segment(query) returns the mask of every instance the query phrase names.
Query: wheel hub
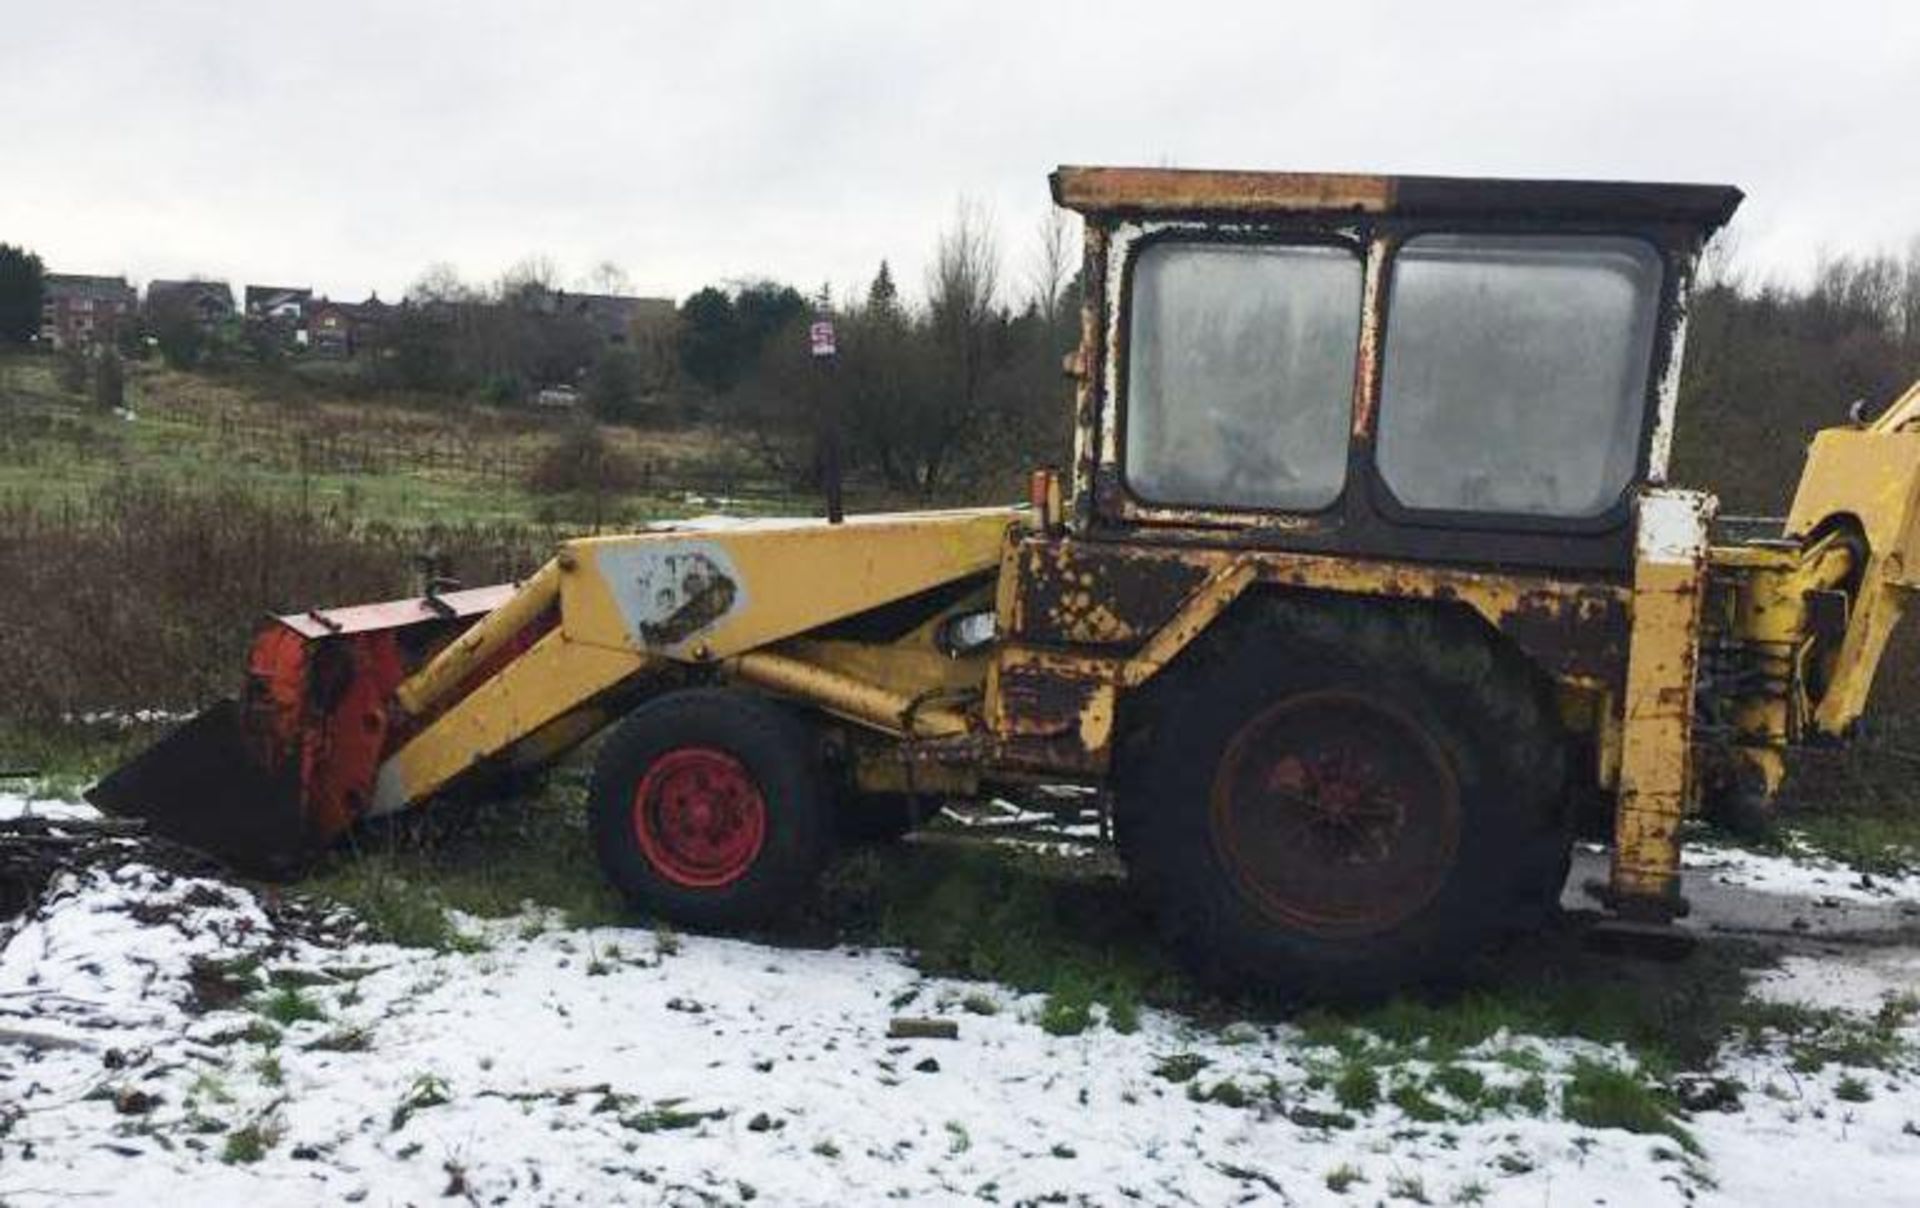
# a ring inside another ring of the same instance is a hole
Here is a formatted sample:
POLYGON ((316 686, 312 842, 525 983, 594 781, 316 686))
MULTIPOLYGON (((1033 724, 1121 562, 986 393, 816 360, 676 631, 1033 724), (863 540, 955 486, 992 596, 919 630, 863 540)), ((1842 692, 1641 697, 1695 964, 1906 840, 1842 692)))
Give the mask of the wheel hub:
POLYGON ((1411 716, 1383 701, 1351 692, 1320 692, 1291 697, 1256 714, 1230 740, 1215 775, 1209 808, 1216 850, 1242 892, 1256 907, 1294 927, 1342 936, 1385 930, 1424 907, 1443 884, 1457 851, 1460 823, 1459 793, 1450 764, 1428 733, 1411 716))
POLYGON ((751 868, 764 846, 767 827, 766 801, 750 771, 733 755, 711 747, 680 747, 664 753, 652 763, 636 789, 633 808, 635 835, 644 856, 663 877, 677 884, 695 888, 719 888, 737 881, 751 868))

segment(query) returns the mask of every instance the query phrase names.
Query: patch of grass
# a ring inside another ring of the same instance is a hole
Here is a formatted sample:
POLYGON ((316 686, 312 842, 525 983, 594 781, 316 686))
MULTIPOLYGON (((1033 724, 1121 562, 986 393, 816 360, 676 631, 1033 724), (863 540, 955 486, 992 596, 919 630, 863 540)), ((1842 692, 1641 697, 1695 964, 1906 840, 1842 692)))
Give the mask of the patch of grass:
POLYGON ((949 1135, 948 1150, 949 1155, 956 1155, 967 1152, 971 1147, 971 1141, 970 1134, 963 1124, 957 1121, 946 1121, 944 1127, 949 1135))
POLYGON ((1349 1163, 1343 1163, 1327 1172, 1324 1180, 1327 1188, 1337 1194, 1343 1194, 1355 1185, 1366 1181, 1364 1174, 1356 1167, 1349 1163))
POLYGON ((1871 1100, 1872 1094, 1865 1081, 1855 1075, 1849 1074, 1841 1077, 1835 1087, 1835 1098, 1852 1103, 1864 1103, 1871 1100))
POLYGON ((1450 1202, 1457 1204, 1476 1205, 1485 1202, 1490 1193, 1485 1184, 1477 1180, 1470 1180, 1455 1188, 1450 1197, 1450 1202))
POLYGON ((832 1140, 826 1139, 815 1143, 812 1147, 811 1152, 818 1156, 831 1160, 838 1159, 841 1155, 841 1150, 832 1140))
POLYGON ((259 1161, 279 1142, 280 1134, 277 1128, 262 1122, 253 1122, 228 1132, 222 1147, 220 1159, 225 1164, 251 1164, 259 1161))
MULTIPOLYGON (((23 720, 0 720, 0 770, 30 773, 25 783, 30 784, 35 795, 56 799, 76 799, 101 776, 133 758, 172 728, 174 722, 129 720, 124 722, 114 720, 31 723, 23 720)), ((21 782, 9 781, 5 787, 17 789, 21 782)))
POLYGON ((992 1016, 998 1014, 1000 1007, 999 1001, 987 993, 975 991, 967 994, 962 1000, 960 1006, 968 1013, 980 1016, 992 1016))
MULTIPOLYGON (((663 960, 679 955, 682 949, 681 939, 672 926, 664 920, 655 920, 653 925, 654 947, 654 954, 657 960, 663 960)), ((576 904, 576 909, 598 909, 600 905, 588 904, 576 904)))
POLYGON ((1380 1076, 1373 1065, 1361 1060, 1350 1060, 1342 1067, 1332 1083, 1332 1092, 1337 1103, 1346 1111, 1363 1114, 1371 1111, 1380 1103, 1381 1093, 1380 1076))
POLYGON ((1699 1145, 1679 1120, 1679 1109, 1669 1092, 1652 1084, 1641 1073, 1580 1057, 1574 1062, 1562 1096, 1562 1112, 1569 1120, 1593 1128, 1617 1128, 1637 1133, 1664 1135, 1674 1140, 1690 1154, 1699 1155, 1699 1145))
POLYGON ((1033 852, 993 849, 940 834, 936 827, 918 844, 860 848, 830 868, 812 905, 808 925, 824 939, 907 949, 919 969, 930 974, 995 981, 1024 992, 1049 994, 1051 1011, 1062 1025, 1076 1024, 1083 1009, 1102 1004, 1106 1023, 1120 1032, 1136 1027, 1141 1004, 1179 1008, 1212 1001, 1177 968, 1159 942, 1140 894, 1128 892, 1115 864, 1099 859, 1066 860, 1033 852))
POLYGON ((1155 1076, 1176 1084, 1188 1082, 1211 1063, 1209 1058, 1198 1054, 1183 1052, 1162 1057, 1156 1063, 1152 1071, 1155 1076))
POLYGON ((1388 1198, 1404 1200, 1419 1204, 1430 1204, 1422 1178, 1416 1175, 1394 1175, 1388 1179, 1385 1188, 1388 1198))
POLYGON ((1246 1108, 1254 1102, 1253 1096, 1232 1079, 1223 1079, 1208 1086, 1196 1080, 1188 1084, 1187 1098, 1195 1102, 1209 1102, 1233 1108, 1246 1108))
POLYGON ((725 1118, 726 1110, 716 1109, 703 1111, 686 1109, 680 1106, 686 1100, 679 1098, 662 1099, 641 1110, 620 1115, 620 1122, 623 1127, 637 1132, 648 1133, 680 1130, 695 1127, 705 1122, 725 1118))
MULTIPOLYGON (((334 857, 305 888, 351 907, 379 937, 398 944, 444 951, 473 951, 477 942, 460 932, 447 916, 450 909, 489 919, 510 916, 531 905, 560 911, 570 927, 610 926, 626 921, 626 912, 595 862, 585 831, 585 769, 569 764, 553 770, 544 784, 530 787, 525 795, 477 804, 445 803, 409 820, 361 836, 357 845, 334 857)), ((678 939, 669 931, 655 930, 656 952, 678 951, 678 939)))
POLYGON ((1092 999, 1090 990, 1082 983, 1066 980, 1060 987, 1049 994, 1038 1017, 1039 1026, 1050 1035, 1059 1036, 1077 1035, 1085 1031, 1092 1023, 1092 999))
POLYGON ((233 1098, 222 1080, 213 1072, 203 1072, 197 1076, 189 1086, 185 1096, 189 1105, 199 1102, 207 1102, 217 1104, 231 1103, 233 1098))
POLYGON ((263 1084, 270 1087, 280 1087, 284 1081, 284 1072, 280 1058, 273 1053, 263 1056, 255 1061, 252 1068, 263 1084))
POLYGON ((1757 1051, 1775 1040, 1782 1042, 1793 1068, 1800 1073, 1815 1073, 1831 1064, 1851 1068, 1893 1069, 1914 1061, 1914 1046, 1900 1031, 1913 1014, 1914 1004, 1907 998, 1890 998, 1873 1017, 1863 1017, 1835 1009, 1755 1000, 1749 1003, 1738 1021, 1746 1047, 1757 1051))
POLYGON ((306 996, 298 986, 283 986, 264 997, 259 1003, 257 1009, 261 1015, 282 1027, 287 1027, 299 1022, 324 1020, 326 1016, 324 1005, 306 996))
POLYGON ((1920 821, 1911 810, 1888 814, 1841 811, 1797 814, 1792 818, 1793 833, 1805 846, 1863 873, 1879 876, 1898 876, 1920 871, 1920 821))
POLYGON ((422 1074, 415 1078, 392 1113, 390 1120, 390 1131, 399 1131, 417 1111, 446 1104, 451 1101, 451 1092, 447 1083, 436 1075, 422 1074))
POLYGON ((1448 1109, 1428 1096, 1419 1084, 1411 1080, 1401 1080, 1396 1083, 1388 1093, 1388 1101, 1398 1108, 1411 1120, 1421 1123, 1438 1123, 1450 1121, 1454 1116, 1448 1109))
POLYGON ((1486 1077, 1473 1068, 1456 1065, 1447 1065, 1437 1069, 1428 1077, 1428 1087, 1446 1093, 1460 1103, 1470 1106, 1479 1102, 1487 1089, 1486 1077))
MULTIPOLYGON (((1355 1010, 1314 1009, 1294 1020, 1308 1046, 1331 1048, 1344 1059, 1386 1066, 1418 1059, 1444 1066, 1503 1034, 1577 1037, 1627 1047, 1644 1067, 1661 1073, 1710 1065, 1746 1007, 1747 969, 1767 959, 1759 949, 1725 941, 1703 947, 1684 963, 1629 961, 1585 951, 1574 937, 1542 936, 1476 966, 1470 986, 1460 993, 1403 996, 1377 1006, 1355 1010)), ((1510 1046, 1492 1057, 1516 1068, 1538 1067, 1538 1059, 1510 1046)))

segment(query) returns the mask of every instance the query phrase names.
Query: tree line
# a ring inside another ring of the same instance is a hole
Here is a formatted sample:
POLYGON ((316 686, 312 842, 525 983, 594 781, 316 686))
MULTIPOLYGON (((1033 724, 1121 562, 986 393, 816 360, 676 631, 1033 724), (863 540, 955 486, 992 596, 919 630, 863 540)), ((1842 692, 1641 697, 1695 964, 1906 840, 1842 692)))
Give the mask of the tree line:
POLYGON ((1708 487, 1721 495, 1723 513, 1774 515, 1784 512, 1801 469, 1808 441, 1817 430, 1845 422, 1852 403, 1864 403, 1869 410, 1884 406, 1920 377, 1920 238, 1904 254, 1874 253, 1825 257, 1805 284, 1758 278, 1741 265, 1735 240, 1710 246, 1692 296, 1671 481, 1708 487))
MULTIPOLYGON (((532 257, 486 286, 467 283, 448 265, 431 267, 383 322, 378 345, 359 367, 370 387, 500 403, 523 401, 543 383, 575 383, 592 413, 602 421, 653 424, 702 421, 728 430, 765 468, 802 487, 818 486, 828 425, 842 432, 848 471, 899 492, 934 497, 1008 486, 1023 467, 1067 460, 1072 410, 1058 366, 1078 338, 1076 241, 1064 215, 1054 215, 1038 230, 1018 275, 1010 277, 992 222, 977 208, 962 206, 939 237, 920 289, 904 290, 885 260, 856 296, 835 299, 768 279, 709 286, 685 298, 669 321, 614 344, 579 316, 552 306, 559 274, 550 261, 532 257), (828 316, 836 326, 839 354, 825 365, 808 356, 807 325, 828 316)), ((1710 246, 1693 293, 1672 480, 1716 489, 1726 511, 1774 514, 1784 509, 1812 432, 1844 420, 1851 402, 1882 405, 1920 376, 1920 239, 1905 252, 1829 256, 1803 283, 1761 277, 1744 268, 1734 242, 1710 246)), ((0 244, 0 343, 29 343, 38 327, 42 266, 25 248, 0 244)), ((244 339, 222 338, 201 362, 272 359, 244 339)), ((612 288, 621 276, 605 265, 598 271, 612 288)))

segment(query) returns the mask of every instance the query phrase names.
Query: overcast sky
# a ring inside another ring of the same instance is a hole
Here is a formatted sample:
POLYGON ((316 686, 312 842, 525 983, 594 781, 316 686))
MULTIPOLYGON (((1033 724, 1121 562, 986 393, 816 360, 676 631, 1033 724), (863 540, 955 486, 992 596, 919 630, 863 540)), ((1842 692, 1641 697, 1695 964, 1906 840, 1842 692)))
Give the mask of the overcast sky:
POLYGON ((642 293, 680 297, 709 282, 765 275, 812 287, 863 285, 883 256, 915 293, 936 234, 965 196, 992 211, 1013 281, 1022 275, 1047 201, 1045 173, 1059 162, 1690 180, 1736 183, 1749 194, 1739 222, 1742 260, 1768 273, 1802 273, 1820 253, 1903 247, 1920 229, 1920 3, 1750 0, 1733 3, 1283 2, 1056 5, 988 2, 484 2, 168 3, 0 0, 0 240, 34 247, 53 270, 311 285, 336 297, 395 296, 436 260, 485 281, 528 254, 546 254, 573 280, 611 259, 642 293))

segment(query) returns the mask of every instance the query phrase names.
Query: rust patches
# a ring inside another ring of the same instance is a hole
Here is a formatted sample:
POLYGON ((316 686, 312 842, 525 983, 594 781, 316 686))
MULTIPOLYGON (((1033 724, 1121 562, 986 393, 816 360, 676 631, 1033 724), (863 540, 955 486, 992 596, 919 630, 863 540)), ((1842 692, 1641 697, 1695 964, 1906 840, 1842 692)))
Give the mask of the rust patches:
POLYGON ((1379 212, 1388 208, 1392 194, 1392 178, 1377 175, 1071 166, 1058 168, 1050 177, 1055 202, 1063 207, 1091 214, 1177 212, 1268 213, 1300 211, 1340 211, 1379 212))
POLYGON ((1028 641, 1059 645, 1135 646, 1159 629, 1210 571, 1208 566, 1125 546, 1100 546, 1095 551, 1067 541, 1056 544, 1033 542, 1022 552, 1020 631, 1016 636, 1028 641))
POLYGON ((1208 578, 1232 561, 1244 559, 1257 568, 1260 581, 1271 586, 1458 604, 1470 607, 1552 675, 1618 691, 1624 683, 1630 621, 1627 589, 1604 581, 1513 575, 1319 555, 1114 542, 1051 541, 1031 537, 1016 551, 1018 607, 1012 637, 1027 643, 1060 647, 1089 647, 1106 653, 1136 649, 1162 630, 1208 578))
POLYGON ((1095 680, 1070 677, 1043 665, 1026 664, 1003 667, 999 681, 1004 721, 1004 733, 1011 735, 1040 736, 1063 735, 1077 730, 1082 715, 1088 708, 1099 685, 1095 680))
POLYGON ((1515 642, 1523 652, 1557 674, 1591 680, 1617 693, 1624 685, 1631 620, 1626 602, 1618 592, 1595 588, 1568 594, 1548 591, 1526 592, 1511 608, 1491 619, 1496 628, 1515 642))

